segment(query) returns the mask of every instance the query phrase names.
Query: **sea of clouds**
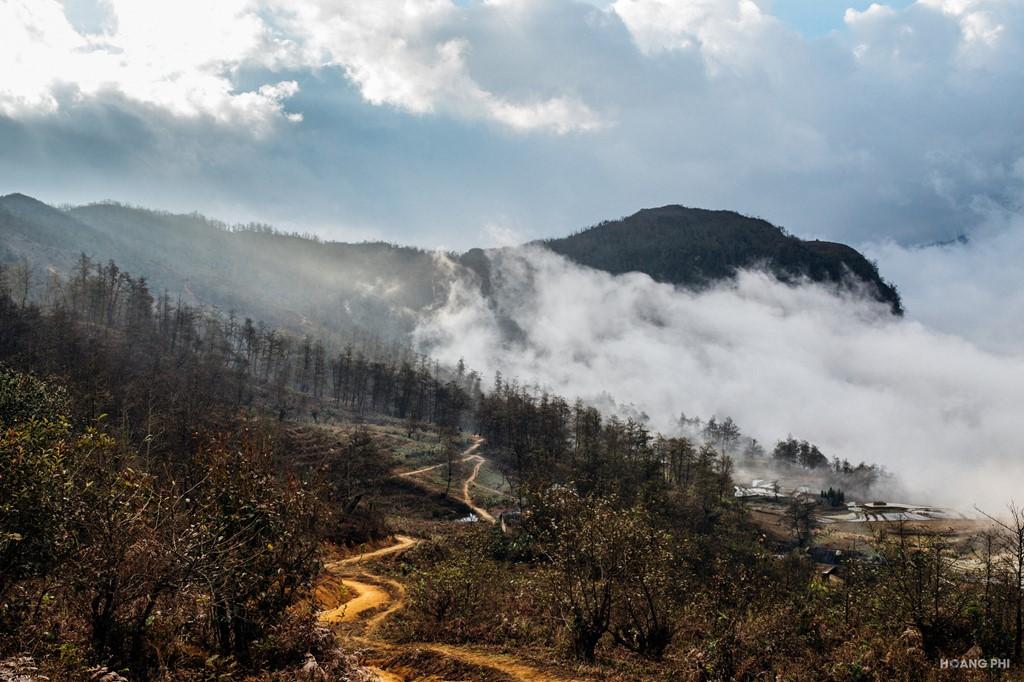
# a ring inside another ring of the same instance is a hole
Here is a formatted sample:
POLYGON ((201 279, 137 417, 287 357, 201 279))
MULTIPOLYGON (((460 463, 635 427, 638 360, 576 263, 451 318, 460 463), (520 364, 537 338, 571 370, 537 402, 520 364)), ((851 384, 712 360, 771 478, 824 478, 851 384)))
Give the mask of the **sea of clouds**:
POLYGON ((683 290, 636 273, 617 276, 576 265, 540 247, 510 248, 492 251, 491 294, 486 297, 472 278, 456 278, 445 304, 422 322, 415 333, 420 346, 442 361, 453 363, 461 358, 488 377, 496 372, 562 395, 607 405, 607 395, 648 415, 652 428, 672 433, 680 415, 732 416, 747 434, 769 445, 790 434, 816 442, 827 455, 880 464, 896 475, 914 502, 951 505, 967 511, 976 504, 992 510, 1018 495, 1024 472, 1021 408, 1024 404, 1024 355, 1013 340, 1021 320, 1003 321, 1020 310, 1021 295, 1012 285, 1022 241, 1020 229, 1010 226, 974 243, 916 249, 880 244, 872 254, 902 277, 909 316, 896 319, 882 304, 820 284, 785 285, 760 271, 741 271, 734 279, 702 292, 683 290), (962 274, 982 262, 988 267, 965 289, 969 276, 946 280, 946 269, 962 274), (958 323, 970 328, 971 333, 955 333, 958 323))

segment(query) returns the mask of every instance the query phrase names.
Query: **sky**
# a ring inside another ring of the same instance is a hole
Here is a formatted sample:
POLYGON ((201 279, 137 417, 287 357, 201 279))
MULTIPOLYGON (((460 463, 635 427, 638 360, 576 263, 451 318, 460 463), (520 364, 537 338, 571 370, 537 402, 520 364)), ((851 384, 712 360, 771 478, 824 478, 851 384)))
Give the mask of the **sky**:
POLYGON ((261 221, 339 239, 375 239, 457 249, 493 244, 500 236, 551 237, 644 208, 672 203, 735 210, 765 218, 802 236, 841 240, 857 245, 891 240, 903 246, 947 240, 1018 213, 1024 174, 1021 53, 1024 4, 1019 0, 903 0, 884 5, 852 0, 620 0, 588 3, 569 0, 245 0, 158 2, 125 0, 0 0, 0 192, 20 191, 57 204, 112 199, 170 210, 204 212, 228 222, 261 221))

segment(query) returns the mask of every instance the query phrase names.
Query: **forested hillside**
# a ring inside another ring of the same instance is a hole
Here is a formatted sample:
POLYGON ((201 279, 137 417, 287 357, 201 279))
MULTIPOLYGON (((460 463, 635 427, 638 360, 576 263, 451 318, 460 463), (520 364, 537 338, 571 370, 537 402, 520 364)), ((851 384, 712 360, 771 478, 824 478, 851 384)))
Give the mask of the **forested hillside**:
POLYGON ((316 628, 313 595, 325 546, 378 540, 388 534, 383 515, 370 504, 388 484, 391 454, 379 451, 374 422, 389 421, 411 435, 424 430, 454 432, 465 417, 477 381, 473 374, 442 370, 404 347, 372 343, 341 346, 151 295, 145 279, 82 256, 67 279, 55 274, 47 282, 43 305, 10 297, 11 271, 0 267, 0 662, 0 677, 30 664, 3 659, 24 652, 45 663, 49 678, 19 677, 15 679, 104 680, 149 679, 159 671, 164 679, 238 679, 255 670, 266 674, 300 665, 304 656, 316 655, 324 666, 349 670, 328 632, 316 628), (332 429, 312 430, 315 422, 332 422, 332 429))
POLYGON ((412 313, 434 302, 443 277, 430 252, 383 243, 347 244, 321 241, 313 237, 281 233, 266 225, 229 226, 196 214, 176 215, 105 202, 60 210, 20 194, 0 198, 0 253, 9 261, 24 258, 33 266, 31 287, 37 295, 44 289, 48 270, 68 272, 82 253, 100 262, 114 261, 127 270, 144 276, 155 293, 169 292, 173 299, 246 315, 300 332, 362 333, 398 340, 413 327, 412 313))
POLYGON ((620 220, 605 222, 567 237, 541 242, 548 248, 578 263, 613 273, 644 272, 659 281, 689 286, 701 286, 730 276, 738 269, 764 265, 783 282, 805 277, 813 281, 839 283, 846 281, 866 286, 871 296, 890 305, 894 313, 902 312, 901 300, 894 287, 883 279, 874 265, 853 248, 840 243, 802 240, 763 220, 751 218, 729 211, 714 211, 676 206, 666 207, 647 209, 620 220))
MULTIPOLYGON (((260 224, 232 226, 194 214, 170 214, 108 202, 58 209, 18 193, 0 197, 0 262, 25 264, 16 297, 39 298, 51 273, 68 273, 83 253, 98 262, 116 261, 122 268, 145 277, 151 291, 185 302, 234 312, 300 333, 344 334, 352 340, 368 337, 396 340, 407 338, 420 312, 443 301, 451 281, 465 268, 479 274, 487 291, 487 252, 476 249, 443 266, 434 253, 381 242, 359 243, 324 242, 310 235, 287 234, 260 224)), ((603 224, 572 236, 544 242, 549 248, 581 264, 615 273, 642 271, 659 280, 695 288, 733 275, 737 268, 765 266, 783 281, 805 276, 816 281, 849 283, 901 311, 898 295, 859 252, 840 244, 801 241, 766 223, 728 212, 666 207, 641 212, 624 220, 603 224)))

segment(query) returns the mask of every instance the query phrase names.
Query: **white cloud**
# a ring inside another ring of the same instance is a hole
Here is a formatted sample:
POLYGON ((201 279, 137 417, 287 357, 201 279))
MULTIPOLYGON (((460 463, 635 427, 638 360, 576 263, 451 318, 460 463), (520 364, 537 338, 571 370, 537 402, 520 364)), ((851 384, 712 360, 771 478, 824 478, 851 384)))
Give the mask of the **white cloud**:
POLYGON ((521 245, 528 240, 522 231, 512 226, 498 222, 489 222, 481 229, 480 234, 481 246, 485 248, 496 247, 511 247, 521 245))
POLYGON ((789 32, 755 0, 695 0, 677 3, 673 0, 616 0, 608 9, 622 20, 640 49, 652 57, 661 52, 680 50, 694 50, 702 56, 710 72, 715 75, 721 67, 747 66, 756 54, 762 57, 773 48, 764 42, 774 43, 789 32))
POLYGON ((1000 22, 998 16, 1007 7, 1002 3, 992 2, 992 0, 919 0, 922 5, 936 9, 949 16, 954 17, 959 21, 965 43, 971 44, 980 42, 992 48, 1006 28, 1000 22))
POLYGON ((239 69, 342 69, 370 104, 394 106, 414 114, 447 113, 461 118, 490 120, 516 131, 549 131, 559 134, 600 129, 608 124, 579 98, 565 92, 514 100, 482 87, 470 74, 468 59, 473 47, 457 32, 464 12, 449 0, 357 0, 346 2, 282 2, 278 0, 230 0, 212 3, 196 0, 168 3, 108 0, 112 32, 100 34, 79 33, 56 0, 6 0, 0 7, 0 61, 13 75, 0 84, 0 112, 12 117, 57 111, 62 87, 72 87, 76 97, 92 97, 113 91, 142 104, 156 106, 180 116, 210 116, 221 122, 248 125, 262 132, 277 119, 301 121, 301 114, 285 114, 283 102, 297 90, 294 80, 266 84, 250 91, 237 92, 234 78, 239 69))
POLYGON ((1021 264, 1024 260, 1024 216, 1010 215, 991 218, 985 225, 974 231, 965 243, 958 242, 917 248, 902 246, 891 241, 864 246, 865 253, 877 261, 882 272, 898 283, 909 317, 943 332, 960 335, 993 352, 1007 353, 1020 352, 1024 331, 1024 289, 1021 285, 1021 264))
POLYGON ((73 102, 110 93, 184 117, 208 116, 220 122, 247 126, 260 133, 284 114, 284 100, 295 93, 298 85, 293 81, 267 84, 253 91, 237 91, 229 75, 240 66, 257 61, 267 42, 266 28, 245 1, 208 3, 197 0, 168 4, 110 0, 109 8, 116 20, 113 33, 81 34, 70 24, 60 3, 53 0, 6 0, 0 6, 0 60, 5 74, 0 83, 0 113, 14 118, 53 113, 61 107, 63 99, 73 102))
MULTIPOLYGON (((656 204, 681 203, 755 213, 803 235, 857 242, 889 236, 902 244, 948 238, 985 220, 991 208, 1014 209, 1024 196, 1012 166, 1024 153, 1020 95, 1024 81, 1024 5, 1018 0, 922 0, 901 10, 881 4, 848 15, 842 28, 809 41, 772 16, 768 0, 619 0, 602 8, 569 0, 460 1, 448 0, 238 0, 161 4, 124 0, 99 0, 109 17, 70 24, 54 1, 0 0, 0 115, 43 135, 58 127, 83 150, 121 146, 123 156, 160 154, 173 167, 176 148, 194 173, 195 193, 231 192, 235 204, 304 191, 315 199, 302 202, 317 223, 347 222, 354 202, 382 204, 359 215, 402 237, 413 231, 449 230, 438 242, 462 244, 496 213, 544 237, 656 204), (198 129, 236 145, 236 130, 261 133, 261 146, 219 155, 205 176, 197 163, 215 154, 196 154, 198 129), (138 121, 134 139, 99 118, 138 121), (267 182, 262 188, 233 180, 255 167, 267 182), (360 164, 337 163, 340 154, 360 156, 360 164), (244 168, 229 168, 227 160, 244 158, 244 168)), ((39 165, 63 155, 52 142, 39 165)), ((27 162, 11 160, 9 175, 18 178, 27 162)))
POLYGON ((507 377, 598 403, 604 393, 649 414, 655 428, 671 432, 679 415, 732 415, 748 434, 770 444, 790 433, 817 443, 830 455, 882 464, 895 473, 917 501, 958 505, 991 504, 1017 495, 1024 468, 1019 452, 1019 406, 1024 403, 1024 356, 984 351, 960 338, 934 331, 916 321, 895 319, 879 304, 838 296, 820 285, 786 286, 759 272, 742 272, 735 281, 702 293, 685 292, 638 274, 618 276, 575 266, 546 250, 503 251, 491 264, 492 301, 485 300, 471 284, 454 286, 447 305, 423 322, 416 333, 424 349, 452 364, 460 358, 489 377, 498 369, 507 377), (510 319, 523 334, 508 339, 498 318, 510 319))
POLYGON ((695 0, 691 2, 675 2, 671 0, 615 0, 610 9, 621 18, 639 45, 645 52, 654 53, 660 50, 684 49, 695 45, 702 46, 708 36, 724 24, 754 25, 763 20, 765 15, 758 4, 752 0, 695 0))
MULTIPOLYGON (((607 123, 580 99, 569 95, 536 96, 516 101, 482 87, 470 74, 469 59, 474 46, 458 33, 464 12, 449 0, 424 0, 415 3, 404 0, 356 0, 340 4, 331 2, 279 3, 279 21, 296 40, 301 62, 317 68, 334 65, 342 68, 367 101, 376 105, 391 105, 415 114, 445 112, 462 118, 491 120, 518 131, 549 131, 559 134, 600 129, 607 123)), ((492 4, 494 11, 515 11, 516 7, 492 4)))
POLYGON ((883 4, 873 3, 864 10, 858 10, 854 8, 847 8, 844 13, 844 22, 848 25, 852 25, 869 21, 878 20, 883 21, 891 17, 895 16, 896 12, 892 7, 883 4))

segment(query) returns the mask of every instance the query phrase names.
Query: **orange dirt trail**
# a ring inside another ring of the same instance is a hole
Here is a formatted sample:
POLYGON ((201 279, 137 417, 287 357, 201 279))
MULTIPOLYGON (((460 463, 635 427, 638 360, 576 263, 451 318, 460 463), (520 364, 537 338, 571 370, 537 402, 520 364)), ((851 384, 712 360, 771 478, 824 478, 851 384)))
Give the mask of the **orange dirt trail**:
MULTIPOLYGON (((403 535, 395 535, 396 543, 387 547, 345 558, 335 563, 342 565, 347 565, 359 563, 378 558, 403 551, 412 547, 419 542, 417 539, 403 535)), ((328 568, 333 565, 329 563, 328 568)))
MULTIPOLYGON (((462 459, 456 460, 459 462, 465 462, 478 456, 472 454, 478 449, 483 441, 481 437, 474 437, 474 443, 462 453, 462 459)), ((415 470, 398 474, 403 477, 407 477, 434 470, 446 466, 447 462, 443 462, 438 464, 425 467, 415 470)))
MULTIPOLYGON (((489 523, 495 523, 495 518, 485 509, 476 505, 470 493, 470 486, 475 484, 476 479, 482 466, 488 460, 475 452, 484 441, 480 436, 473 436, 471 445, 461 453, 461 459, 455 461, 462 463, 475 460, 475 465, 469 476, 463 481, 462 490, 462 500, 474 513, 477 517, 489 523)), ((398 474, 403 477, 409 477, 437 469, 446 466, 447 462, 438 464, 398 474)))
MULTIPOLYGON (((466 664, 497 670, 523 682, 579 682, 571 678, 558 676, 519 662, 509 655, 478 650, 468 647, 429 643, 419 643, 407 645, 393 644, 372 638, 372 633, 386 617, 403 606, 405 602, 400 599, 392 602, 389 594, 378 586, 355 580, 344 579, 343 583, 357 595, 338 608, 320 614, 320 621, 331 624, 345 622, 365 622, 367 626, 365 636, 351 638, 361 644, 384 650, 425 649, 466 664), (386 610, 364 621, 358 616, 371 609, 386 604, 391 604, 386 610)), ((371 668, 386 682, 406 682, 417 678, 405 678, 392 672, 378 668, 371 668)))
POLYGON ((348 579, 342 579, 342 584, 357 595, 336 608, 324 611, 319 614, 319 620, 328 624, 356 621, 361 613, 375 608, 390 601, 390 597, 386 591, 375 585, 348 579))
POLYGON ((474 483, 479 473, 480 468, 487 461, 482 456, 478 455, 471 456, 477 460, 471 475, 464 480, 463 484, 462 493, 463 502, 472 509, 475 514, 480 518, 490 523, 495 523, 495 518, 486 510, 475 505, 470 494, 469 489, 470 485, 474 483))
MULTIPOLYGON (((399 581, 358 570, 358 565, 367 561, 396 555, 416 545, 420 541, 409 536, 397 535, 393 545, 326 564, 325 569, 336 585, 339 580, 354 596, 335 608, 322 611, 319 615, 320 621, 334 626, 344 623, 363 623, 362 635, 340 634, 361 645, 384 651, 427 650, 462 663, 499 671, 523 682, 578 682, 578 679, 558 676, 522 663, 509 655, 484 651, 475 648, 434 643, 396 644, 374 638, 374 633, 387 618, 405 605, 405 588, 399 581)), ((462 461, 477 460, 473 470, 463 483, 463 501, 483 520, 494 523, 494 518, 490 513, 474 504, 469 491, 486 459, 474 453, 483 440, 476 436, 474 442, 463 454, 462 461)), ((378 667, 369 667, 382 682, 411 682, 416 676, 407 677, 378 667)), ((407 476, 438 468, 444 464, 401 474, 407 476)))

